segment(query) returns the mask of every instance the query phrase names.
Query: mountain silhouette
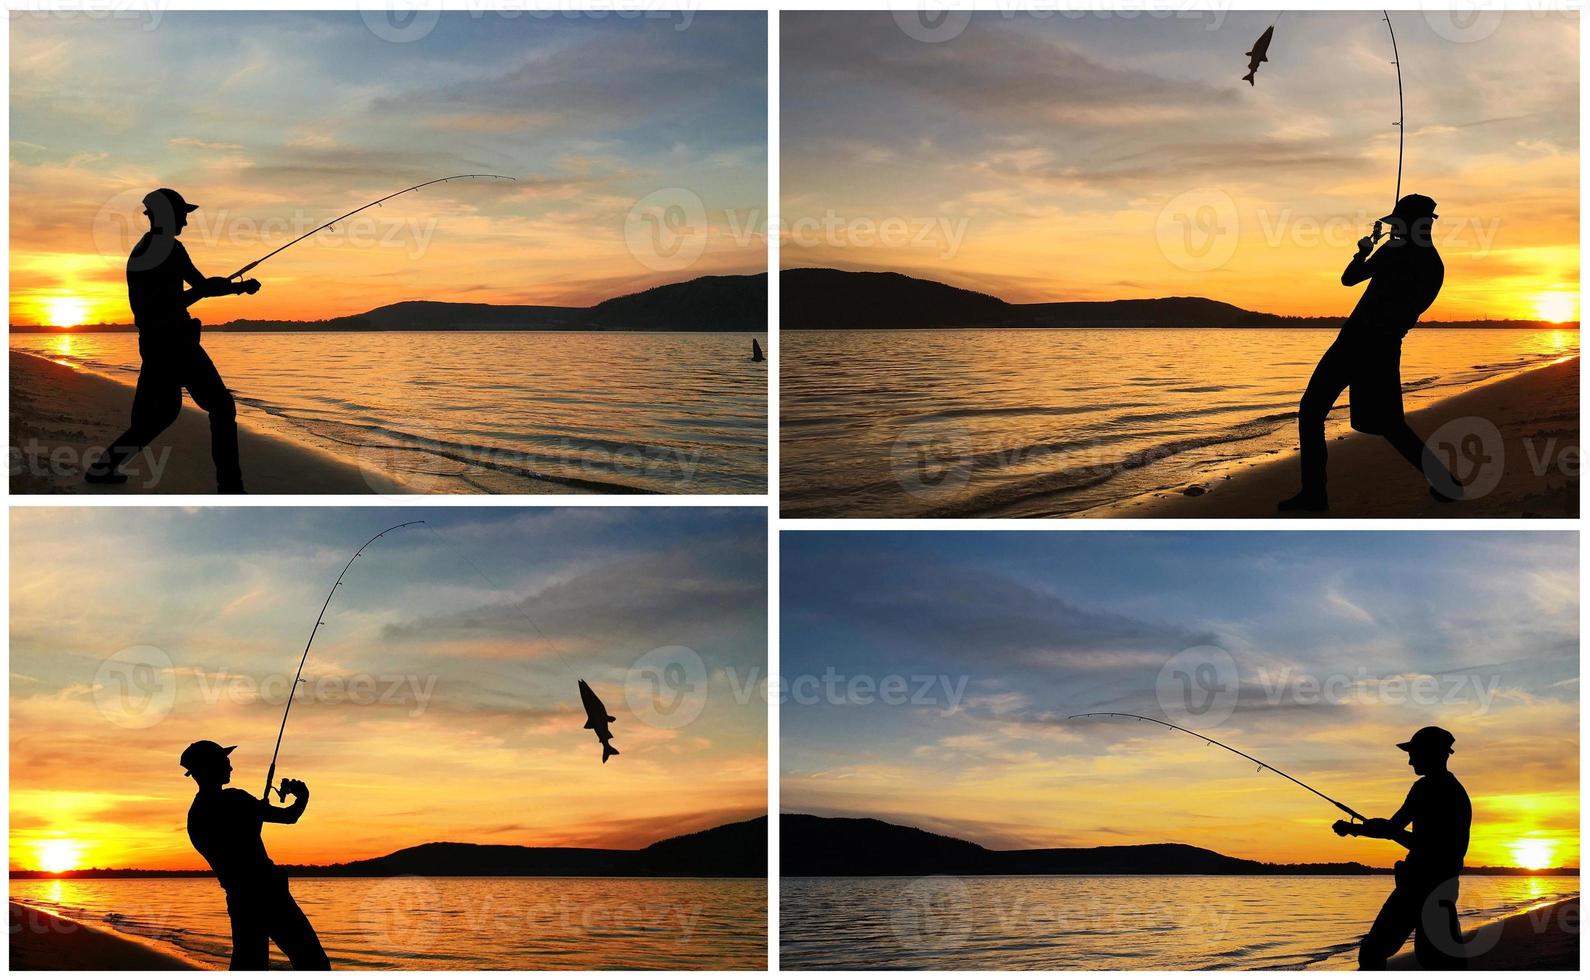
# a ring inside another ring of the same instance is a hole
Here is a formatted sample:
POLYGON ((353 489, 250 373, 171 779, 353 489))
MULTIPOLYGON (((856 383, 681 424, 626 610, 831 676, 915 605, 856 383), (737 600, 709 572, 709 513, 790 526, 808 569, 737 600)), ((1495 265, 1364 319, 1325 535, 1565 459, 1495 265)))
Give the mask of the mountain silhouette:
MULTIPOLYGON (((1073 848, 994 850, 972 842, 871 818, 838 818, 784 813, 780 818, 781 875, 793 877, 971 875, 1279 875, 1373 875, 1393 872, 1356 863, 1272 864, 1227 856, 1207 849, 1179 843, 1164 843, 1073 848)), ((1509 868, 1465 868, 1465 875, 1577 875, 1577 869, 1526 870, 1509 868)))
POLYGON ((706 329, 765 330, 767 320, 767 274, 705 277, 681 283, 660 286, 637 293, 605 300, 589 310, 589 322, 609 327, 627 329, 690 330, 706 329))
MULTIPOLYGON (((378 857, 328 865, 281 865, 292 877, 383 877, 407 875, 438 877, 480 876, 661 877, 766 877, 768 819, 764 816, 659 841, 639 850, 478 844, 446 842, 428 843, 406 848, 378 857)), ((210 871, 178 872, 129 869, 91 869, 57 875, 30 871, 11 871, 11 878, 211 877, 210 871)))
MULTIPOLYGON (((354 315, 314 321, 240 319, 204 328, 206 332, 329 331, 546 330, 632 330, 734 332, 764 332, 767 327, 767 274, 706 276, 608 299, 591 307, 486 304, 414 300, 393 303, 354 315)), ((88 324, 76 332, 133 330, 132 324, 88 324)), ((12 333, 62 333, 62 328, 12 325, 12 333)))
MULTIPOLYGON (((784 269, 780 274, 780 324, 783 329, 906 329, 964 327, 1038 327, 1049 328, 1110 327, 1338 327, 1343 317, 1296 317, 1253 311, 1203 297, 1181 297, 1013 304, 988 294, 892 272, 853 272, 822 268, 784 269)), ((1421 328, 1446 325, 1468 327, 1578 327, 1574 324, 1549 324, 1538 321, 1478 320, 1474 321, 1420 321, 1421 328)))

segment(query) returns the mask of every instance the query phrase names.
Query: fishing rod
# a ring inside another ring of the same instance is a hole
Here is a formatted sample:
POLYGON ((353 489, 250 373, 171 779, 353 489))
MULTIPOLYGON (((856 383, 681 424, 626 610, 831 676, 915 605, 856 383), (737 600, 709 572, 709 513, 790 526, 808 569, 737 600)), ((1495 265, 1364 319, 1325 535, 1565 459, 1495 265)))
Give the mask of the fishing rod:
POLYGON ((483 178, 500 179, 516 181, 514 177, 491 174, 461 174, 432 180, 417 184, 371 202, 329 221, 281 246, 247 265, 227 277, 228 280, 237 279, 273 256, 307 238, 369 208, 379 206, 386 201, 399 196, 431 185, 460 179, 483 178))
POLYGON ((409 526, 426 524, 422 519, 403 523, 387 528, 364 543, 347 562, 327 596, 309 636, 289 693, 271 762, 268 771, 263 798, 268 801, 270 793, 274 790, 284 802, 286 798, 284 790, 273 786, 278 756, 288 716, 311 646, 331 600, 354 561, 373 543, 388 533, 409 526))
POLYGON ((1256 764, 1260 771, 1267 770, 1288 780, 1332 804, 1350 816, 1362 822, 1368 819, 1351 808, 1290 775, 1240 750, 1197 732, 1157 719, 1134 714, 1117 712, 1092 712, 1069 716, 1067 720, 1089 717, 1108 717, 1129 718, 1154 723, 1202 739, 1208 744, 1223 748, 1256 764))
MULTIPOLYGON (((1393 209, 1401 198, 1400 189, 1403 167, 1405 139, 1405 115, 1403 83, 1398 49, 1393 26, 1388 11, 1383 10, 1383 19, 1386 23, 1393 50, 1393 64, 1396 68, 1399 104, 1399 119, 1395 125, 1399 131, 1399 151, 1393 209)), ((1371 239, 1377 241, 1383 236, 1382 225, 1377 220, 1371 239)))

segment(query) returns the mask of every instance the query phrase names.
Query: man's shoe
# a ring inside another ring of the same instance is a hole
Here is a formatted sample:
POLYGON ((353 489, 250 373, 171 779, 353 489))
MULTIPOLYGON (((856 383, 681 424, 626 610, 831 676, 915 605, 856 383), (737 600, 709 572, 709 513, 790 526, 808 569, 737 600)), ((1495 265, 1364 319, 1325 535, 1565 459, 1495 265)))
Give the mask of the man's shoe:
POLYGON ((231 485, 222 485, 218 487, 218 494, 246 494, 247 492, 241 483, 231 485))
POLYGON ((1328 511, 1328 500, 1326 494, 1302 491, 1297 494, 1280 502, 1277 506, 1277 510, 1281 512, 1323 512, 1328 511))

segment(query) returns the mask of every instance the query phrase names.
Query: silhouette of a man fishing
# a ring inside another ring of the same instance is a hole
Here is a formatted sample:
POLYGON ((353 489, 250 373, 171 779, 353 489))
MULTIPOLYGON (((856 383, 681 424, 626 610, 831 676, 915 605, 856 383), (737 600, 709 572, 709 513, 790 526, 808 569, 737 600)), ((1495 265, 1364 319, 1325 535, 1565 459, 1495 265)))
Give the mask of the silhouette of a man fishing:
POLYGON ((1414 956, 1422 969, 1463 969, 1465 962, 1456 906, 1460 875, 1469 841, 1472 812, 1467 792, 1447 767, 1455 739, 1448 731, 1434 726, 1422 728, 1398 747, 1408 753, 1409 764, 1420 778, 1413 784, 1404 803, 1393 816, 1356 823, 1337 821, 1332 828, 1338 834, 1391 840, 1408 849, 1408 856, 1394 865, 1395 886, 1359 947, 1359 966, 1365 970, 1385 969, 1389 958, 1399 950, 1411 932, 1415 938, 1414 956))
POLYGON ((186 309, 202 298, 258 292, 258 280, 235 281, 219 277, 203 277, 178 239, 196 205, 188 204, 176 191, 161 187, 142 200, 151 228, 132 249, 126 268, 129 302, 139 337, 141 367, 133 401, 130 426, 84 474, 88 483, 117 485, 128 480, 120 469, 180 417, 183 387, 209 416, 213 459, 220 493, 244 493, 238 453, 235 403, 208 354, 200 346, 200 321, 189 316, 186 309))
POLYGON ((1350 387, 1350 422, 1354 430, 1383 436, 1429 483, 1432 496, 1443 503, 1462 498, 1462 486, 1405 420, 1401 398, 1400 361, 1402 339, 1439 294, 1444 278, 1444 265, 1431 239, 1436 203, 1426 195, 1412 194, 1401 197, 1392 213, 1376 222, 1374 235, 1359 240, 1357 252, 1342 274, 1341 283, 1350 287, 1366 280, 1370 282, 1336 339, 1319 361, 1302 397, 1298 417, 1302 486, 1300 492, 1277 505, 1280 511, 1327 511, 1325 421, 1341 392, 1350 387), (1383 222, 1389 229, 1387 243, 1373 250, 1383 222))
POLYGON ((179 762, 199 786, 187 816, 189 840, 210 865, 226 893, 233 943, 230 970, 266 970, 271 940, 287 956, 294 970, 328 970, 331 966, 314 929, 289 892, 287 876, 270 860, 261 838, 263 822, 295 824, 307 806, 310 794, 302 780, 282 780, 282 792, 295 797, 292 806, 276 807, 237 788, 223 788, 231 779, 230 748, 208 740, 193 742, 182 754, 179 762))

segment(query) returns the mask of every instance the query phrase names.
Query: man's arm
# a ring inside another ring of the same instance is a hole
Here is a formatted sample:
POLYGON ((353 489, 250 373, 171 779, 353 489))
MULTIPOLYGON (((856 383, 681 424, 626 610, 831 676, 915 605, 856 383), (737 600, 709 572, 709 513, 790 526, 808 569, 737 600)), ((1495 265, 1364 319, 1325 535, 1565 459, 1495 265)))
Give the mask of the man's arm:
POLYGON ((221 277, 204 277, 192 262, 185 248, 180 251, 183 267, 180 271, 181 278, 192 287, 183 293, 184 307, 190 307, 201 299, 229 295, 256 293, 260 287, 258 280, 251 279, 237 282, 221 277))
POLYGON ((1333 829, 1340 836, 1352 836, 1391 840, 1411 850, 1414 845, 1414 839, 1411 833, 1406 829, 1412 820, 1412 799, 1414 790, 1410 789, 1409 794, 1400 808, 1391 818, 1370 818, 1360 824, 1338 821, 1333 825, 1333 829))
POLYGON ((263 803, 264 812, 263 821, 285 824, 295 824, 308 806, 309 792, 305 783, 299 780, 283 779, 282 788, 284 792, 294 797, 294 802, 286 807, 276 807, 270 804, 268 794, 263 803))
POLYGON ((1369 258, 1374 246, 1374 238, 1366 237, 1359 240, 1358 245, 1358 250, 1343 272, 1341 278, 1342 285, 1350 287, 1372 277, 1374 273, 1369 258))

